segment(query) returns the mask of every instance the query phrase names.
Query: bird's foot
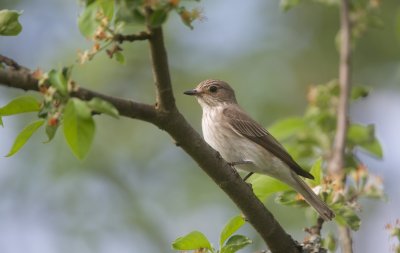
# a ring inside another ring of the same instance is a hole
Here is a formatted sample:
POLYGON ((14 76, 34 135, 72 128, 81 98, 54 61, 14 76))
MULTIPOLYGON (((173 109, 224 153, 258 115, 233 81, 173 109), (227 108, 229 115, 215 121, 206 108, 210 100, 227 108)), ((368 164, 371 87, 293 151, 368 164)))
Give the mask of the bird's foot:
POLYGON ((247 182, 245 181, 254 174, 254 172, 250 172, 243 178, 243 181, 247 182))

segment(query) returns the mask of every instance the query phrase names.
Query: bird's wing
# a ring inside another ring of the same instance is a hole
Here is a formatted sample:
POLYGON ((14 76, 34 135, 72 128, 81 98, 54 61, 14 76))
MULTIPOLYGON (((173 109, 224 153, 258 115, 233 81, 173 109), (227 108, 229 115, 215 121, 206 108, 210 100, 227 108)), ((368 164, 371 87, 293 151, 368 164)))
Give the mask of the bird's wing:
POLYGON ((279 142, 266 130, 262 126, 252 119, 239 108, 226 107, 223 111, 223 113, 226 118, 235 131, 247 138, 263 147, 286 164, 297 174, 307 178, 314 179, 313 175, 301 168, 294 160, 279 142))

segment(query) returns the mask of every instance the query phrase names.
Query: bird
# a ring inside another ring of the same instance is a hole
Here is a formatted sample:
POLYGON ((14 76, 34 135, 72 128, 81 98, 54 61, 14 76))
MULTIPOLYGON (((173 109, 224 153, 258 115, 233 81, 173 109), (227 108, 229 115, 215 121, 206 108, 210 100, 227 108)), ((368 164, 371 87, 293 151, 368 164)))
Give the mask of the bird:
POLYGON ((313 175, 301 167, 278 141, 264 128, 256 121, 251 118, 238 104, 233 88, 227 83, 221 80, 210 79, 200 82, 194 89, 183 92, 185 95, 195 96, 202 109, 202 127, 203 137, 206 142, 221 155, 222 158, 237 169, 255 173, 264 174, 277 179, 288 185, 303 196, 304 200, 314 208, 320 216, 326 221, 332 220, 335 216, 334 212, 314 192, 300 177, 314 179, 313 175))

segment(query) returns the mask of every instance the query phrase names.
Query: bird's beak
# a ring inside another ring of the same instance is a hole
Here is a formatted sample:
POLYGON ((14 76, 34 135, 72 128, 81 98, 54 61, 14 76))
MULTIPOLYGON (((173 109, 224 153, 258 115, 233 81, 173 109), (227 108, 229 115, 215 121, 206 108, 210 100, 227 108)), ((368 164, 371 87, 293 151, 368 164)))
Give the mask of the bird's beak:
POLYGON ((199 94, 199 92, 195 89, 191 90, 189 90, 184 92, 185 95, 190 95, 191 96, 199 94))

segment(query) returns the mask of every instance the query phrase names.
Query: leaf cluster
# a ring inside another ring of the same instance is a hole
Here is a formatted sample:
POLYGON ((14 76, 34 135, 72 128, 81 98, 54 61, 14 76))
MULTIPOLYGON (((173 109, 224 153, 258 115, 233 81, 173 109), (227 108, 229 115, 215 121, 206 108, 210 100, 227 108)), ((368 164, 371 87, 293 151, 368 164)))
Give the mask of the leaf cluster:
MULTIPOLYGON (((316 180, 305 180, 337 214, 335 220, 338 224, 348 226, 354 230, 358 230, 361 222, 356 212, 359 208, 356 200, 360 197, 367 197, 380 199, 384 197, 381 180, 368 172, 367 168, 358 158, 355 151, 360 149, 378 158, 382 158, 383 153, 380 143, 376 137, 373 125, 366 125, 350 122, 346 143, 345 166, 349 176, 346 189, 339 192, 331 183, 331 179, 325 171, 330 154, 336 127, 336 111, 339 95, 339 85, 335 79, 327 83, 310 87, 308 93, 308 106, 302 117, 290 117, 276 122, 268 128, 271 134, 281 141, 294 158, 301 164, 303 168, 308 169, 316 180)), ((293 206, 308 207, 300 195, 281 182, 268 176, 255 175, 252 179, 253 190, 260 199, 264 200, 274 194, 280 192, 276 200, 280 204, 293 206)), ((362 86, 357 86, 352 89, 351 96, 352 102, 368 96, 369 90, 362 86)))
POLYGON ((184 236, 177 238, 172 244, 172 248, 176 250, 184 251, 188 250, 192 250, 196 252, 223 253, 233 253, 238 251, 253 242, 245 236, 237 234, 234 235, 235 232, 242 227, 245 223, 245 218, 239 215, 234 217, 225 225, 220 234, 219 243, 219 248, 217 249, 213 248, 210 242, 204 234, 198 231, 194 231, 184 236))
POLYGON ((170 13, 174 12, 178 14, 185 25, 193 29, 192 23, 197 19, 201 19, 201 11, 196 8, 189 10, 182 4, 180 0, 156 1, 134 0, 123 0, 117 1, 99 0, 84 1, 84 8, 78 20, 78 26, 82 35, 94 42, 92 48, 80 53, 78 61, 84 63, 92 59, 98 53, 105 50, 110 58, 115 58, 119 63, 124 63, 124 56, 122 53, 123 49, 120 45, 123 41, 118 40, 120 33, 124 32, 126 24, 133 24, 146 25, 155 28, 159 27, 165 23, 170 13))
POLYGON ((98 98, 94 98, 89 101, 84 101, 71 97, 70 94, 75 87, 70 78, 71 69, 67 69, 60 70, 52 70, 47 73, 36 72, 37 79, 40 79, 39 85, 39 89, 43 96, 42 102, 31 96, 23 96, 14 99, 4 106, 0 108, 0 124, 3 125, 2 117, 24 113, 37 112, 40 119, 29 124, 18 134, 7 156, 11 156, 18 152, 28 140, 38 129, 44 125, 45 131, 48 139, 45 143, 50 142, 54 137, 59 127, 63 124, 63 132, 67 143, 73 153, 77 158, 82 159, 87 155, 94 137, 95 125, 93 117, 94 113, 103 113, 114 117, 118 117, 118 111, 109 103, 98 98))

